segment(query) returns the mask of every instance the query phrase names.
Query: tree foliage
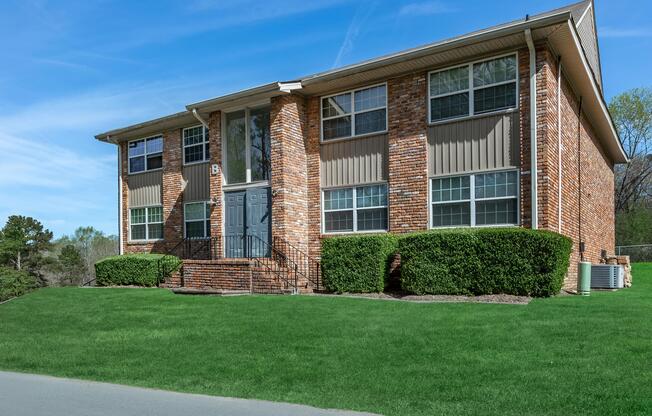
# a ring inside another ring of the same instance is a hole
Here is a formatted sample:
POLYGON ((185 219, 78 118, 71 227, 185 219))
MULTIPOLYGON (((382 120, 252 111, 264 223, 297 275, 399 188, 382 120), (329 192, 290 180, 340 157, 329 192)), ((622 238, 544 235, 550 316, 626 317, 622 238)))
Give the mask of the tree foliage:
POLYGON ((8 265, 19 271, 26 270, 34 274, 38 274, 40 268, 44 262, 43 253, 51 248, 52 232, 44 228, 42 224, 34 218, 17 215, 11 215, 6 224, 0 233, 0 258, 4 264, 8 265))

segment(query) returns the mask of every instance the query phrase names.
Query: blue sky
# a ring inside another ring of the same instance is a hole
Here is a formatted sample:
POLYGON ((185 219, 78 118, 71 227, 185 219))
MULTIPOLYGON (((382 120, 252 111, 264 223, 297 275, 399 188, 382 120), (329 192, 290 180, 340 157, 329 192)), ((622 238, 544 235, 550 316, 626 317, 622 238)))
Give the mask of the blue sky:
MULTIPOLYGON (((0 6, 0 224, 9 214, 33 215, 61 237, 81 225, 91 225, 108 233, 117 233, 117 164, 115 147, 92 139, 97 133, 182 110, 185 104, 275 80, 286 80, 450 37, 564 5, 566 1, 483 0, 397 1, 298 0, 272 1, 187 0, 183 1, 92 1, 2 0, 0 6)), ((596 1, 606 98, 633 87, 652 86, 649 73, 652 66, 652 1, 596 1)))

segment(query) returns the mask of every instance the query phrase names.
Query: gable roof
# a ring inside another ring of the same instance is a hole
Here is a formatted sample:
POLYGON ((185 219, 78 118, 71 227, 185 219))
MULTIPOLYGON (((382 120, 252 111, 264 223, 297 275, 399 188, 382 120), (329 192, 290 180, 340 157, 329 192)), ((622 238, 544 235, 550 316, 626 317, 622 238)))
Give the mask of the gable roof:
MULTIPOLYGON (((611 156, 616 163, 623 163, 627 160, 602 95, 600 63, 596 32, 593 0, 586 0, 574 4, 470 33, 331 70, 305 76, 293 81, 271 83, 187 105, 186 110, 189 115, 193 110, 202 115, 249 100, 267 98, 294 92, 308 95, 321 94, 356 85, 449 64, 501 49, 513 49, 524 45, 524 30, 530 29, 535 40, 552 39, 556 50, 564 49, 564 60, 567 54, 576 65, 570 67, 586 73, 584 78, 581 74, 569 77, 575 86, 575 80, 580 86, 580 94, 589 96, 587 111, 595 111, 590 118, 598 128, 598 135, 602 137, 611 156)), ((141 130, 144 124, 154 129, 158 120, 165 121, 164 117, 157 120, 99 134, 95 138, 104 141, 110 136, 119 138, 131 135, 133 129, 141 130)))

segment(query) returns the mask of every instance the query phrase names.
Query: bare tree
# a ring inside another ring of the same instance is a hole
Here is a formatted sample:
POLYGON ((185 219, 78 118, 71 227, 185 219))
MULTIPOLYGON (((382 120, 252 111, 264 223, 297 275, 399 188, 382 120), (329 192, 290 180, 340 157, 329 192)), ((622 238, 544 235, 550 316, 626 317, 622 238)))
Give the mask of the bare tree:
POLYGON ((616 166, 616 212, 629 212, 633 207, 648 203, 652 195, 652 88, 637 88, 618 95, 612 99, 609 108, 619 134, 622 144, 630 161, 627 165, 616 166))

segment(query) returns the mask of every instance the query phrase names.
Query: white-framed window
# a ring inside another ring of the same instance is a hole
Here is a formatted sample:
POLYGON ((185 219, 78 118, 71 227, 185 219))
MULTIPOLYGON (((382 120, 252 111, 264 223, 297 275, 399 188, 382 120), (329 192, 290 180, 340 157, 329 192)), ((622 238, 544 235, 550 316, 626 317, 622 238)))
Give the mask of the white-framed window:
POLYGON ((322 140, 327 141, 387 131, 387 84, 381 84, 331 95, 321 98, 321 120, 322 140))
POLYGON ((518 203, 519 197, 518 170, 513 170, 489 172, 458 176, 451 176, 431 179, 431 227, 483 226, 518 225, 519 208, 518 203))
POLYGON ((200 125, 183 129, 183 142, 184 164, 189 164, 202 162, 210 160, 209 138, 208 131, 204 126, 200 125))
POLYGON ((386 231, 388 227, 388 217, 387 184, 382 184, 323 190, 323 233, 386 231))
POLYGON ((153 170, 162 169, 163 138, 159 135, 153 137, 131 141, 128 144, 128 157, 129 173, 136 173, 153 170))
POLYGON ((130 209, 130 241, 139 241, 158 240, 163 239, 163 211, 161 206, 154 206, 152 207, 148 207, 134 208, 130 209))
POLYGON ((504 110, 516 108, 518 104, 518 67, 517 54, 513 53, 508 55, 496 57, 446 69, 434 71, 428 74, 429 96, 429 122, 435 122, 504 110))
POLYGON ((271 173, 271 140, 270 117, 270 106, 265 107, 245 109, 224 114, 224 137, 222 150, 225 181, 227 185, 238 185, 259 182, 269 181, 271 173))
POLYGON ((210 236, 210 204, 207 202, 194 202, 192 203, 186 203, 184 207, 185 237, 188 238, 206 238, 210 236))

